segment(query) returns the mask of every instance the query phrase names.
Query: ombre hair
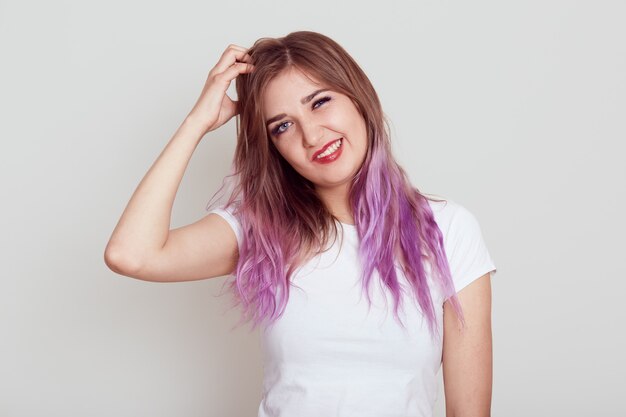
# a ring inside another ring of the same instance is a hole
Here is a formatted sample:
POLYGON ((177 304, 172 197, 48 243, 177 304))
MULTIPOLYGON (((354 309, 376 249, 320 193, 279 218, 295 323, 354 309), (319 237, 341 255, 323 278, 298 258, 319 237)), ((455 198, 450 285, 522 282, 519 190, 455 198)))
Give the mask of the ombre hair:
POLYGON ((242 320, 253 321, 253 328, 265 321, 269 325, 282 315, 287 304, 291 284, 290 277, 298 267, 326 248, 331 238, 336 238, 338 221, 318 197, 313 183, 296 172, 279 153, 270 139, 265 123, 262 98, 270 81, 285 70, 296 69, 327 87, 350 97, 365 120, 367 131, 368 149, 363 163, 351 183, 349 199, 360 244, 358 252, 363 271, 362 287, 371 308, 369 288, 375 270, 394 298, 394 317, 404 326, 398 314, 404 290, 399 281, 395 266, 399 264, 434 338, 440 336, 425 266, 427 262, 433 281, 450 302, 461 324, 465 326, 462 308, 457 298, 445 252, 442 234, 427 200, 440 201, 425 196, 412 186, 405 172, 393 158, 388 125, 377 94, 368 78, 350 55, 337 43, 328 37, 312 31, 297 31, 280 38, 260 38, 248 51, 256 68, 250 73, 240 74, 236 80, 238 114, 237 119, 237 139, 232 176, 237 179, 224 208, 230 208, 240 222, 242 232, 234 281, 229 284, 237 303, 243 306, 242 320))

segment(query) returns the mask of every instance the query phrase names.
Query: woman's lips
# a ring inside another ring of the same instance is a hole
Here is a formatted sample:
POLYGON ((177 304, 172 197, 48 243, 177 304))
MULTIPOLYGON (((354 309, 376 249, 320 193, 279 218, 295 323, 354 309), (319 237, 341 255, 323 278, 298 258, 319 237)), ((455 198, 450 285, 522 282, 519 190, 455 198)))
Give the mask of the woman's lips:
MULTIPOLYGON (((314 158, 313 161, 318 163, 325 164, 333 162, 338 159, 341 155, 344 147, 342 139, 339 146, 334 152, 326 156, 319 158, 314 158)), ((328 149, 327 145, 324 149, 328 149)))
POLYGON ((339 149, 341 149, 343 145, 343 138, 339 138, 329 142, 319 150, 315 152, 312 158, 312 162, 317 160, 326 158, 327 157, 321 158, 317 158, 318 155, 326 151, 327 149, 338 141, 340 141, 339 144, 339 148, 334 152, 332 153, 336 153, 339 149))

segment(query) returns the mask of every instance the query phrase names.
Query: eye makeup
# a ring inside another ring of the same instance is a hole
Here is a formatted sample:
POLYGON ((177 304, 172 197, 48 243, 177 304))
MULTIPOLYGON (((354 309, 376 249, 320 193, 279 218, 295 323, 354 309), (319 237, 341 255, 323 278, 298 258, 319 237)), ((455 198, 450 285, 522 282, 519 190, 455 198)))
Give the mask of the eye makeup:
MULTIPOLYGON (((285 132, 285 129, 281 129, 283 126, 291 122, 282 122, 278 124, 271 130, 271 134, 274 136, 278 136, 285 132)), ((324 103, 331 100, 331 97, 327 96, 325 96, 317 100, 313 103, 312 108, 313 110, 319 107, 324 103), (320 104, 320 106, 317 105, 320 104)))

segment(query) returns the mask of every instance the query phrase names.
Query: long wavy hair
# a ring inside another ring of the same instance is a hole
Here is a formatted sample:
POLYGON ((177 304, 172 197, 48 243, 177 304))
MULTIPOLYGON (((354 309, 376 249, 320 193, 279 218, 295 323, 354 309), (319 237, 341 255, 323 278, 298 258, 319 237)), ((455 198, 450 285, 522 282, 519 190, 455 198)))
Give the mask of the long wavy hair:
POLYGON ((297 31, 280 38, 260 38, 248 51, 255 66, 254 72, 239 75, 236 80, 238 114, 237 119, 237 142, 231 177, 236 177, 236 181, 224 208, 231 207, 243 230, 234 280, 230 284, 236 303, 243 306, 242 321, 253 321, 253 328, 264 321, 271 324, 283 314, 289 297, 290 277, 299 266, 326 248, 331 236, 336 238, 338 219, 332 215, 317 195, 314 184, 295 171, 279 153, 270 139, 265 123, 262 97, 269 82, 284 70, 294 68, 352 99, 366 122, 368 146, 365 160, 351 183, 349 199, 359 240, 358 252, 362 268, 362 287, 371 308, 369 288, 375 270, 394 299, 394 317, 404 326, 398 314, 404 291, 398 279, 396 263, 400 266, 426 319, 432 336, 440 337, 424 262, 429 264, 433 280, 451 304, 463 328, 465 323, 461 306, 457 298, 445 252, 442 235, 427 200, 440 201, 425 196, 412 186, 405 172, 393 158, 388 125, 377 94, 368 78, 352 57, 337 43, 328 37, 312 31, 297 31))

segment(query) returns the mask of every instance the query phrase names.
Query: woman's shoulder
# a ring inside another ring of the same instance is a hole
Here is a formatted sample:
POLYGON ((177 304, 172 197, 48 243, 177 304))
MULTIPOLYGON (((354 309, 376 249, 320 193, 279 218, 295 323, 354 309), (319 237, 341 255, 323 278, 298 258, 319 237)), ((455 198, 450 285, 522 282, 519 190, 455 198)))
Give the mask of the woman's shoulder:
POLYGON ((216 214, 222 217, 230 225, 234 232, 237 238, 238 244, 241 244, 243 232, 238 210, 240 205, 240 201, 235 201, 229 205, 225 203, 219 203, 214 205, 210 208, 207 208, 208 214, 216 214))
POLYGON ((434 217, 443 236, 445 250, 456 291, 459 291, 473 281, 488 272, 496 271, 496 267, 488 249, 477 217, 463 205, 455 201, 449 199, 445 201, 429 201, 434 217))

